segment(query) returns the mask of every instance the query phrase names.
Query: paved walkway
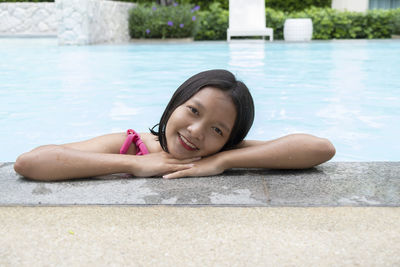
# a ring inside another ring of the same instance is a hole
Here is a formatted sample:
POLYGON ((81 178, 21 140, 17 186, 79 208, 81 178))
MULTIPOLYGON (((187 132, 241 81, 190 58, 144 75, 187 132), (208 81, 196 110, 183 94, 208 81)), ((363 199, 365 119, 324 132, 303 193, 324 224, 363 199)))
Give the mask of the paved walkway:
POLYGON ((175 180, 149 179, 129 179, 116 175, 83 180, 46 183, 29 181, 17 175, 13 170, 11 163, 0 163, 0 227, 2 234, 0 241, 0 266, 400 266, 400 163, 338 163, 332 162, 309 170, 296 171, 235 170, 216 177, 188 178, 175 180))
POLYGON ((400 266, 400 208, 370 207, 281 208, 261 207, 174 207, 170 206, 136 207, 108 207, 91 206, 87 207, 0 207, 0 222, 2 233, 0 240, 0 266, 160 266, 339 266, 400 266))

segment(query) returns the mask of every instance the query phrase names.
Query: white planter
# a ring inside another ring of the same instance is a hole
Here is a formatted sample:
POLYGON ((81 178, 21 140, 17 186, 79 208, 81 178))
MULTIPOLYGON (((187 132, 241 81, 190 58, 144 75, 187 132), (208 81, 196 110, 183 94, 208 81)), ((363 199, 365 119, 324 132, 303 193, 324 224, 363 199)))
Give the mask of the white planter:
POLYGON ((312 38, 313 29, 312 20, 309 18, 301 18, 297 19, 286 19, 284 25, 284 40, 287 41, 310 41, 312 38))

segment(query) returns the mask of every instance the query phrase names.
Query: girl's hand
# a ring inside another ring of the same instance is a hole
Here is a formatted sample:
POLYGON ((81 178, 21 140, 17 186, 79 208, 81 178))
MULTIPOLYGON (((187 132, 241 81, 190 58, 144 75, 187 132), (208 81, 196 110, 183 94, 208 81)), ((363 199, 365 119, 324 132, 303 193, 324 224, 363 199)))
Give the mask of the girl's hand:
POLYGON ((172 173, 181 171, 186 170, 194 166, 192 162, 202 159, 200 157, 188 159, 181 160, 173 158, 169 153, 163 152, 151 153, 146 155, 140 156, 135 157, 135 161, 132 165, 131 173, 135 176, 143 177, 156 176, 163 175, 167 173, 172 173))
POLYGON ((224 172, 225 168, 224 168, 222 163, 219 159, 217 155, 207 157, 193 163, 192 164, 193 166, 189 168, 181 170, 176 171, 163 176, 163 178, 168 179, 187 177, 194 176, 205 176, 216 175, 221 173, 224 172))

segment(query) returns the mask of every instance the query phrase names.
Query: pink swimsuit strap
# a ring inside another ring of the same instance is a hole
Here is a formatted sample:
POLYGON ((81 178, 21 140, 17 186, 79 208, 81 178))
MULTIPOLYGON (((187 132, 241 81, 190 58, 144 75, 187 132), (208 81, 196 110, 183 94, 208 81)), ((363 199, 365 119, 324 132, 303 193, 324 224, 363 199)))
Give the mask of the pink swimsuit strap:
POLYGON ((125 141, 120 150, 120 154, 126 154, 131 144, 131 143, 135 143, 137 151, 136 155, 144 155, 149 154, 147 147, 145 145, 141 139, 138 133, 131 129, 127 130, 127 135, 128 135, 125 141))

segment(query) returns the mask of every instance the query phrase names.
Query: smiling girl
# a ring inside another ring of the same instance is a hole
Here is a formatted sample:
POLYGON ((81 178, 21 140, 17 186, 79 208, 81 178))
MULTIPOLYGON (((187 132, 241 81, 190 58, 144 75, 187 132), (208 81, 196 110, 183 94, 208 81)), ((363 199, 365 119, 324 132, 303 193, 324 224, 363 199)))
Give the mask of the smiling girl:
POLYGON ((225 70, 209 70, 197 74, 185 81, 173 95, 162 116, 160 122, 147 133, 139 134, 130 129, 125 133, 117 133, 100 136, 85 141, 60 145, 44 145, 19 156, 14 166, 15 171, 24 176, 36 180, 57 180, 88 177, 118 173, 128 173, 138 177, 161 176, 166 179, 193 176, 206 176, 219 174, 230 168, 257 168, 296 169, 309 168, 329 160, 335 155, 335 147, 326 139, 304 134, 293 134, 269 141, 260 141, 244 140, 253 122, 254 116, 254 107, 253 100, 245 84, 237 80, 233 74, 225 70))

